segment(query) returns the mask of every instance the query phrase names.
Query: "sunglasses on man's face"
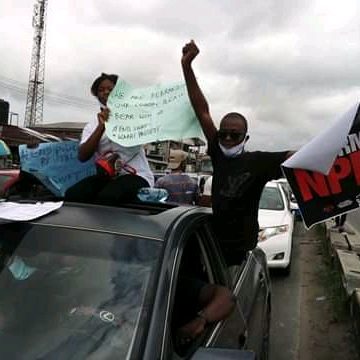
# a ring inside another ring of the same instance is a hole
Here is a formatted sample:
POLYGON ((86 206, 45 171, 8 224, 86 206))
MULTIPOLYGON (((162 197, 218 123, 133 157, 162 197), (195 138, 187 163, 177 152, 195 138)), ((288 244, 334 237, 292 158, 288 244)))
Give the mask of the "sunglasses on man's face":
POLYGON ((229 137, 232 141, 238 141, 242 140, 245 136, 246 133, 244 132, 240 132, 223 130, 219 130, 218 133, 218 138, 221 140, 225 140, 229 137))

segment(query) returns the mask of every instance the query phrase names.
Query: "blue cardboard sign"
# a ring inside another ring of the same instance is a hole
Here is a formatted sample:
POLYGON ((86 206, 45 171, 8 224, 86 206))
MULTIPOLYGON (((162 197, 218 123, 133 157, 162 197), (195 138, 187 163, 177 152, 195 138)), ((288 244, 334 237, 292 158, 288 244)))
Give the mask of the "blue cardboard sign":
POLYGON ((31 174, 35 177, 56 196, 64 196, 66 190, 81 180, 85 178, 96 174, 96 166, 93 158, 85 162, 78 161, 78 153, 79 143, 76 141, 64 141, 62 142, 41 143, 35 148, 28 148, 27 145, 19 145, 20 164, 22 170, 31 174))

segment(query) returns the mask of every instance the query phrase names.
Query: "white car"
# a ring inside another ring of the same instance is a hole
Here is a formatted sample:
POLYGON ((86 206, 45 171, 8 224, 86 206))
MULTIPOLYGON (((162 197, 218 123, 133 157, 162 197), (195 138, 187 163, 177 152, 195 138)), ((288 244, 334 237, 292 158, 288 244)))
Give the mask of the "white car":
POLYGON ((294 225, 294 214, 291 210, 289 200, 287 195, 281 184, 275 181, 272 181, 267 183, 261 196, 259 210, 258 218, 260 230, 258 246, 265 252, 269 268, 282 268, 285 274, 289 274, 291 265, 292 240, 294 225))
POLYGON ((276 181, 276 182, 281 184, 283 189, 289 200, 290 204, 290 208, 292 212, 293 212, 295 216, 295 221, 296 219, 300 219, 302 218, 300 210, 295 197, 287 180, 288 179, 282 178, 277 180, 276 181))

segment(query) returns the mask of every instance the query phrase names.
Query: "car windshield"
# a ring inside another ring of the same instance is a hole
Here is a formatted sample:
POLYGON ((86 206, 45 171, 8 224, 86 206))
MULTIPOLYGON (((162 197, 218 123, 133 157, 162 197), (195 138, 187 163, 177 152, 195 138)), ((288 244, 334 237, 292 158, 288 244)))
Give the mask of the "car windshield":
POLYGON ((260 203, 259 208, 265 210, 284 210, 284 204, 282 196, 280 191, 279 188, 275 187, 270 187, 266 186, 263 191, 260 199, 260 203))
POLYGON ((143 305, 153 294, 148 290, 153 288, 155 269, 159 260, 162 243, 160 241, 82 230, 14 223, 1 225, 0 244, 0 338, 1 344, 0 359, 125 359, 131 350, 136 334, 145 331, 147 320, 143 305))

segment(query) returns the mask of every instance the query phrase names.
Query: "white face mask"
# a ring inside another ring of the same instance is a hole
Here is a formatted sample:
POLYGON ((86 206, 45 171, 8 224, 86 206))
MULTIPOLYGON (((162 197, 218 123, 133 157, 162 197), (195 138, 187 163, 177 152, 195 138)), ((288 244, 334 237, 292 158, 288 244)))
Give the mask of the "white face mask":
POLYGON ((226 157, 235 157, 239 155, 244 151, 245 145, 246 140, 245 140, 239 144, 234 146, 230 148, 225 148, 219 141, 219 146, 221 150, 226 157))

